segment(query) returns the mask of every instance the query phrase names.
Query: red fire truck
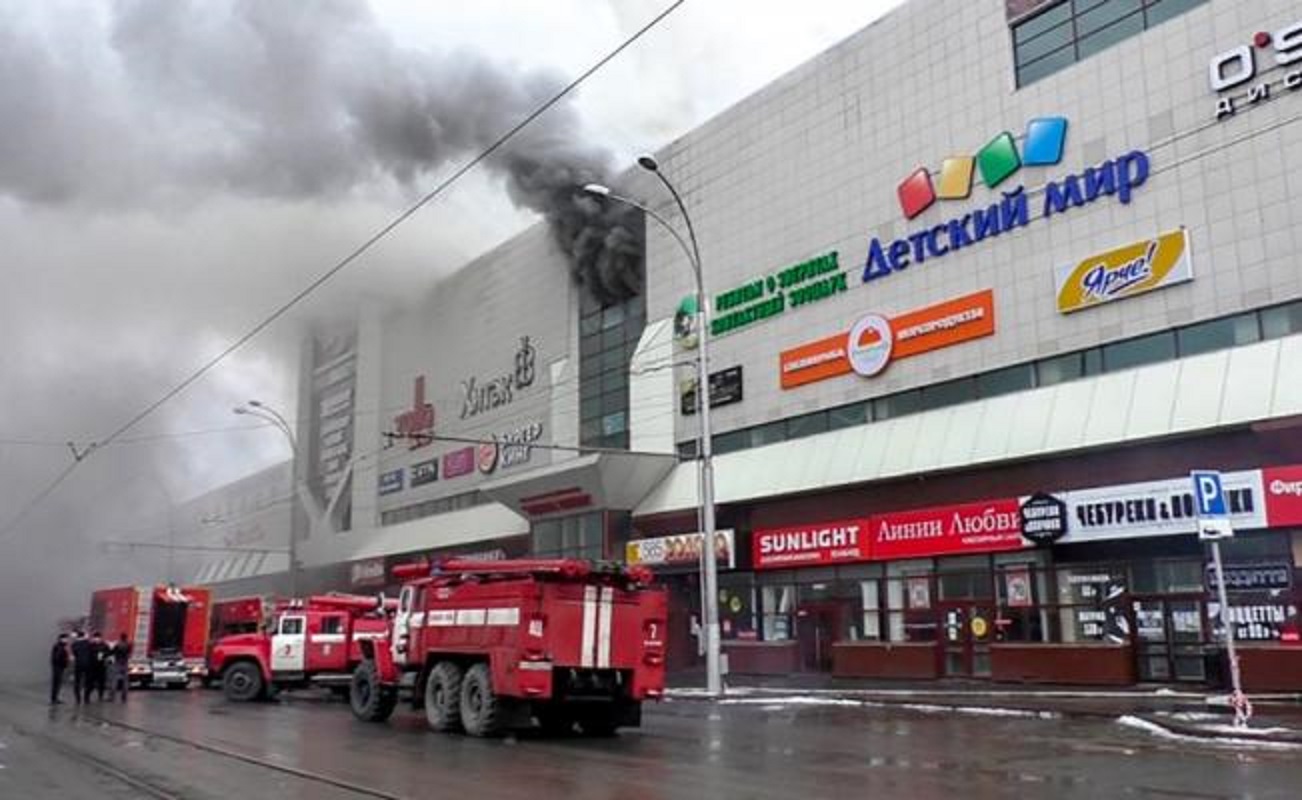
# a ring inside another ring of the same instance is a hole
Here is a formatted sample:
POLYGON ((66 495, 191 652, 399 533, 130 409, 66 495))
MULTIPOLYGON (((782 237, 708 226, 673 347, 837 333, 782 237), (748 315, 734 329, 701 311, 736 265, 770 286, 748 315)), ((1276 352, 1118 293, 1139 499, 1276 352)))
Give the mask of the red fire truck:
POLYGON ((607 735, 618 727, 640 725, 642 700, 662 697, 664 684, 666 597, 663 589, 651 586, 653 575, 645 567, 623 567, 580 560, 452 561, 430 567, 424 564, 398 566, 394 574, 405 581, 387 640, 361 643, 364 659, 353 675, 350 700, 354 714, 364 720, 383 721, 391 715, 401 694, 409 698, 413 709, 424 709, 429 726, 436 731, 462 730, 474 736, 490 736, 509 728, 527 727, 534 720, 551 732, 567 731, 576 723, 587 734, 607 735))
POLYGON ((261 699, 281 689, 328 685, 343 697, 347 695, 352 673, 361 660, 360 642, 386 637, 388 630, 386 613, 396 607, 396 602, 377 597, 346 595, 323 595, 283 604, 277 610, 265 632, 242 633, 227 636, 216 642, 209 657, 208 671, 214 680, 220 680, 227 699, 239 702, 261 699))
POLYGON ((274 603, 270 598, 261 596, 247 596, 215 600, 212 605, 211 638, 214 643, 227 636, 245 633, 258 633, 275 611, 274 603))
POLYGON ((192 677, 203 677, 209 633, 210 590, 205 588, 161 586, 133 586, 99 590, 93 593, 88 627, 101 632, 110 643, 124 632, 133 646, 129 667, 129 681, 140 686, 161 685, 170 687, 187 687, 192 677))

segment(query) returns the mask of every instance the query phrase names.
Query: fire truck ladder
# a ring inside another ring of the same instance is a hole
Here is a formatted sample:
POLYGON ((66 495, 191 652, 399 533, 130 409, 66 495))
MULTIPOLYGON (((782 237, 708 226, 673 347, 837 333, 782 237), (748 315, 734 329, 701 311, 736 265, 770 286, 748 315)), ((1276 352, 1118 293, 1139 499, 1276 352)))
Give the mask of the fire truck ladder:
POLYGON ((136 610, 135 629, 133 643, 133 651, 139 660, 148 653, 153 595, 153 587, 136 587, 136 610))

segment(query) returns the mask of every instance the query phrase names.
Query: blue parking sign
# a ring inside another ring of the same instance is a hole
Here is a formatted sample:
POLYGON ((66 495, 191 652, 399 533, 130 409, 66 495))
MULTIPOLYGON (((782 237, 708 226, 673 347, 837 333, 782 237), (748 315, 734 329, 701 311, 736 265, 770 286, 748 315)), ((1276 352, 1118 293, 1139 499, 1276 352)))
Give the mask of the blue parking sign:
POLYGON ((1228 515, 1221 473, 1216 471, 1196 470, 1191 473, 1197 507, 1197 515, 1201 518, 1224 518, 1228 515))

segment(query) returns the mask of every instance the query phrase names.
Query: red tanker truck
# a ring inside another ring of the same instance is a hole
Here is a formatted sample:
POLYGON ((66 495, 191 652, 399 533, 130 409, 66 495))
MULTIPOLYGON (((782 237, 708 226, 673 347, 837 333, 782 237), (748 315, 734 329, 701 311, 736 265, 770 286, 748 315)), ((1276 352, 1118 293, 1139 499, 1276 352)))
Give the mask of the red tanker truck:
POLYGON ((387 720, 401 697, 406 697, 414 710, 423 709, 431 729, 485 736, 537 723, 555 733, 578 725, 586 734, 607 735, 618 727, 640 725, 642 701, 661 698, 664 689, 666 596, 648 569, 568 560, 462 561, 398 566, 394 574, 405 582, 386 638, 361 642, 363 659, 353 675, 350 700, 354 714, 365 721, 387 720))
POLYGON ((209 638, 211 592, 208 588, 161 586, 132 586, 94 591, 92 596, 89 627, 102 633, 111 642, 124 632, 132 644, 132 654, 128 668, 129 680, 134 684, 146 686, 186 687, 192 677, 204 677, 204 660, 209 638))
POLYGON ((219 681, 227 698, 239 702, 265 698, 279 690, 312 686, 332 687, 341 696, 347 695, 352 673, 361 660, 360 642, 385 637, 389 631, 385 614, 396 606, 396 602, 377 597, 349 595, 323 595, 281 604, 272 617, 265 632, 240 633, 223 637, 214 645, 208 659, 208 671, 213 680, 219 681))

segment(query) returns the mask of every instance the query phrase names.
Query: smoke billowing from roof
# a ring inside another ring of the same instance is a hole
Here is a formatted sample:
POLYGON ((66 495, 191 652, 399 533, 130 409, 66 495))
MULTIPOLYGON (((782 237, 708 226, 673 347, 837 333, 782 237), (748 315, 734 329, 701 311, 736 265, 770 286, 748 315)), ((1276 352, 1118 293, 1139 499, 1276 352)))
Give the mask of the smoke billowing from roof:
MULTIPOLYGON (((10 120, 23 120, 0 139, 0 192, 31 204, 124 208, 143 206, 168 209, 218 193, 293 199, 341 196, 384 177, 410 189, 425 188, 439 171, 490 144, 564 85, 558 75, 516 71, 473 52, 436 53, 399 48, 376 24, 365 5, 349 0, 322 0, 313 3, 192 0, 118 0, 98 25, 88 18, 78 41, 66 41, 65 31, 32 31, 40 25, 0 10, 0 105, 10 120), (103 54, 106 62, 88 65, 80 51, 103 54)), ((584 144, 574 107, 561 102, 490 159, 489 166, 504 178, 512 200, 543 215, 571 262, 577 279, 601 299, 619 299, 640 284, 641 215, 582 195, 577 186, 606 179, 610 154, 584 144)))

